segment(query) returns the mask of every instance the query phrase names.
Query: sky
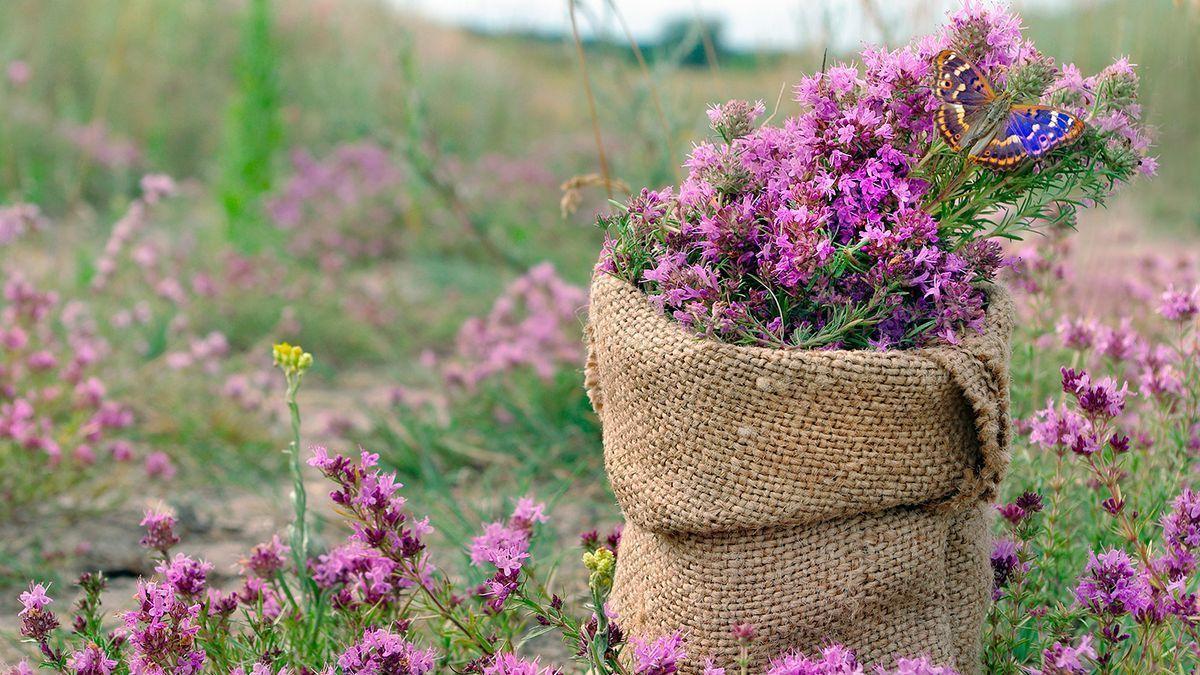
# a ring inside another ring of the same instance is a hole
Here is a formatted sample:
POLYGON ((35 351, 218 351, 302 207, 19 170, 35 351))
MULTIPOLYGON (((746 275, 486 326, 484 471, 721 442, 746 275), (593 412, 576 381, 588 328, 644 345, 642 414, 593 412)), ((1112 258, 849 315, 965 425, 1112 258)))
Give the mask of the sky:
MULTIPOLYGON (((813 41, 828 43, 834 50, 857 48, 862 41, 897 41, 932 27, 944 12, 960 4, 957 0, 613 0, 636 38, 655 39, 664 24, 672 19, 704 17, 719 19, 724 26, 727 45, 741 49, 797 49, 813 41), (873 20, 866 14, 865 7, 875 7, 879 18, 873 20), (891 35, 885 35, 877 28, 882 25, 891 35)), ((398 6, 412 10, 440 22, 494 31, 525 30, 560 34, 570 29, 566 0, 391 0, 398 6)), ((619 30, 607 0, 580 0, 579 20, 583 34, 594 34, 597 25, 612 31, 619 30)), ((1069 4, 1070 0, 1025 0, 1018 5, 1048 8, 1069 4)))

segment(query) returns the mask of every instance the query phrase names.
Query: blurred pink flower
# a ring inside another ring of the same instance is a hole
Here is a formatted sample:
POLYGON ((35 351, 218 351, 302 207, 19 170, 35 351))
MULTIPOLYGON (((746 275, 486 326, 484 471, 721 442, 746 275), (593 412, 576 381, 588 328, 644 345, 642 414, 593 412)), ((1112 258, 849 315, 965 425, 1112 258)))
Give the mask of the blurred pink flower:
POLYGON ((175 476, 176 470, 169 456, 165 452, 157 451, 147 455, 144 463, 145 471, 148 477, 170 480, 175 476))
POLYGON ((30 66, 25 60, 13 60, 7 66, 6 73, 8 81, 15 86, 19 87, 25 85, 30 81, 32 73, 30 66))

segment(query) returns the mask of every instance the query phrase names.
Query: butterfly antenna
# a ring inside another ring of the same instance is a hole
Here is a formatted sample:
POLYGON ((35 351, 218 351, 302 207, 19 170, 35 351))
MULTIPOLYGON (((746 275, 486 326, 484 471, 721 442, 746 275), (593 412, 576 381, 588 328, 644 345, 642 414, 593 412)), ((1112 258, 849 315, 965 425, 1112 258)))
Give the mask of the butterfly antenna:
POLYGON ((826 70, 828 53, 828 48, 826 47, 823 52, 822 63, 821 67, 820 72, 823 76, 826 70))

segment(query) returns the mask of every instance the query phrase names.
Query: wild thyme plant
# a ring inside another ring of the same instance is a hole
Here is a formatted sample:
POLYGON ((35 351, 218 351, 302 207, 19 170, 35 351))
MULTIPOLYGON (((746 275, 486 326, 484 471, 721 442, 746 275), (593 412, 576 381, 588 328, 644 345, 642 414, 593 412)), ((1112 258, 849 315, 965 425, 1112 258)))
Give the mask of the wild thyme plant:
POLYGON ((1072 64, 1059 68, 1021 37, 1019 18, 993 6, 970 4, 951 17, 944 30, 894 51, 869 47, 861 53, 862 66, 838 65, 802 80, 794 90, 803 112, 777 126, 755 126, 765 106, 735 100, 708 110, 719 141, 698 143, 685 164, 690 173, 677 189, 641 190, 613 215, 599 221, 609 234, 597 268, 640 286, 655 305, 694 332, 735 343, 797 348, 904 348, 958 340, 962 334, 982 327, 987 295, 978 283, 993 279, 1003 260, 998 242, 1060 223, 1072 224, 1077 208, 1101 203, 1121 183, 1155 168, 1137 102, 1137 76, 1125 58, 1085 80, 1072 64), (973 61, 1007 101, 1054 104, 1085 122, 1081 140, 1005 172, 990 169, 945 144, 934 128, 933 57, 949 47, 973 61))

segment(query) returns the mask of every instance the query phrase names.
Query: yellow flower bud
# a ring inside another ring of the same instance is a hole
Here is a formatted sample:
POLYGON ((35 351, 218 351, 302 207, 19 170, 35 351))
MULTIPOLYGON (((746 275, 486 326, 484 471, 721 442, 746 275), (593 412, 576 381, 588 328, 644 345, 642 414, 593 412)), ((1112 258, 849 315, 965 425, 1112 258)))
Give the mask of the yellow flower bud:
POLYGON ((313 364, 312 354, 304 351, 299 345, 293 345, 283 342, 273 345, 273 358, 274 364, 282 369, 288 376, 304 372, 313 364))
POLYGON ((594 589, 606 589, 611 586, 615 570, 615 555, 608 549, 602 547, 593 552, 583 554, 583 562, 585 566, 591 573, 589 577, 589 585, 594 589))

